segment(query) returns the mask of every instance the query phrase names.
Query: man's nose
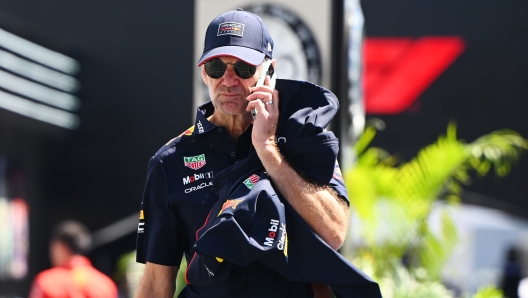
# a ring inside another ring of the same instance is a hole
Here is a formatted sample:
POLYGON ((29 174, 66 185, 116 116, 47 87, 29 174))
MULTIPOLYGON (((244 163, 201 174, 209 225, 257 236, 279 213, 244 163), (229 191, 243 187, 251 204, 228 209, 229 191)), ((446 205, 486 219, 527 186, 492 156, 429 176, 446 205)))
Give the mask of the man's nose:
POLYGON ((226 86, 233 86, 238 85, 239 81, 239 77, 236 74, 232 65, 228 65, 223 77, 223 84, 226 86))

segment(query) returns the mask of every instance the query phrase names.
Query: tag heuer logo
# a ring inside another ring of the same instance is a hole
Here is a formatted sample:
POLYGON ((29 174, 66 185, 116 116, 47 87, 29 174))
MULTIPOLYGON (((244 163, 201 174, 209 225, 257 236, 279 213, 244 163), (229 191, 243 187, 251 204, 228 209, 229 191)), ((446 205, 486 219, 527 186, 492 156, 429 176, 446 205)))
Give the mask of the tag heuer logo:
POLYGON ((201 155, 189 157, 184 157, 184 162, 185 166, 190 168, 194 170, 200 169, 202 167, 206 164, 205 155, 203 154, 201 155))
POLYGON ((260 177, 254 174, 250 176, 250 177, 243 181, 243 184, 250 189, 252 189, 257 182, 260 178, 260 177))

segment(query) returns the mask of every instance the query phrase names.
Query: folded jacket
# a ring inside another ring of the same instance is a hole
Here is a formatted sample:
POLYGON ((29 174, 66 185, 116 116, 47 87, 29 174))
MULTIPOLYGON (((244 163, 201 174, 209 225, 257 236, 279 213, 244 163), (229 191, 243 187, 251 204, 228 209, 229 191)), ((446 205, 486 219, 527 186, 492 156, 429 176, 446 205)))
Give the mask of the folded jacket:
MULTIPOLYGON (((211 285, 225 281, 233 264, 243 267, 254 261, 259 261, 291 281, 323 283, 328 284, 339 297, 382 297, 378 285, 346 259, 326 244, 306 223, 279 193, 275 192, 272 182, 253 149, 247 157, 216 175, 213 180, 213 186, 219 200, 213 207, 204 225, 197 233, 197 240, 194 246, 195 253, 188 266, 185 277, 188 283, 198 285, 211 285)), ((280 95, 280 115, 277 133, 277 142, 280 150, 290 165, 309 181, 320 185, 327 184, 333 176, 339 145, 333 133, 324 130, 338 110, 337 98, 329 91, 311 83, 298 81, 278 80, 276 85, 280 95)))

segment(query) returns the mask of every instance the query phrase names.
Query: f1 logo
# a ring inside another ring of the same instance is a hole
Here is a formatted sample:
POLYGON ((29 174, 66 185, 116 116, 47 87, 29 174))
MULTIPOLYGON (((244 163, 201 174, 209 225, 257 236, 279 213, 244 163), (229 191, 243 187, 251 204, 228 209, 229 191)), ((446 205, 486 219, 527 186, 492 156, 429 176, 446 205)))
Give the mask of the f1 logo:
POLYGON ((408 38, 366 38, 364 46, 364 53, 365 73, 363 81, 363 85, 365 92, 365 109, 367 114, 399 114, 411 106, 416 100, 456 59, 465 49, 465 43, 461 37, 423 37, 418 39, 408 38))

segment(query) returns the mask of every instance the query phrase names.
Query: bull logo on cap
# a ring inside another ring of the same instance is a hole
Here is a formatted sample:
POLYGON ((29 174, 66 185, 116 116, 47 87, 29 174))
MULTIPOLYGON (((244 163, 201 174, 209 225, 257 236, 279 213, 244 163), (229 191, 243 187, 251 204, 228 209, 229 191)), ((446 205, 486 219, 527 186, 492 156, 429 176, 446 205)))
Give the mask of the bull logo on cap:
POLYGON ((226 35, 231 35, 243 37, 244 26, 246 25, 240 23, 232 22, 225 22, 227 23, 223 23, 219 24, 219 26, 217 36, 226 35))

